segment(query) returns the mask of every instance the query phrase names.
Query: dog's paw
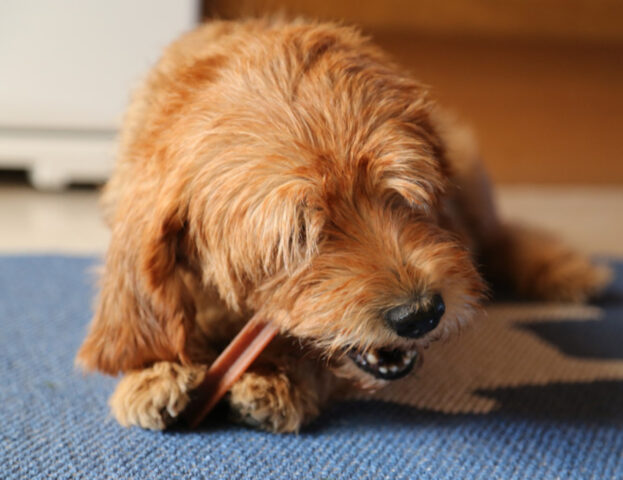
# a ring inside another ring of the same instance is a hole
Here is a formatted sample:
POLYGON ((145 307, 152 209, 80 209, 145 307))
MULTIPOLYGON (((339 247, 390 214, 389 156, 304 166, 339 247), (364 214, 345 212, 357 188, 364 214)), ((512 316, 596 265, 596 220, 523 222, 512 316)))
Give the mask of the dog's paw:
POLYGON ((543 300, 571 302, 584 302, 598 293, 606 286, 612 277, 612 273, 608 267, 594 265, 586 255, 570 247, 557 237, 537 228, 511 224, 506 226, 504 239, 492 254, 493 264, 498 277, 508 280, 520 295, 543 300))
POLYGON ((184 366, 169 362, 160 362, 146 369, 129 373, 121 379, 109 402, 113 415, 121 425, 126 426, 136 425, 146 429, 161 430, 173 423, 189 402, 189 391, 198 386, 203 378, 205 371, 201 366, 184 366))
POLYGON ((229 399, 233 420, 252 427, 274 432, 297 432, 303 424, 318 413, 316 403, 311 392, 304 393, 283 373, 270 373, 262 374, 255 372, 247 372, 235 383, 230 392, 229 399))
POLYGON ((612 278, 612 272, 607 266, 594 265, 586 258, 580 254, 572 253, 567 257, 553 261, 542 270, 540 277, 535 280, 534 291, 542 298, 546 300, 570 302, 584 302, 602 291, 612 278))

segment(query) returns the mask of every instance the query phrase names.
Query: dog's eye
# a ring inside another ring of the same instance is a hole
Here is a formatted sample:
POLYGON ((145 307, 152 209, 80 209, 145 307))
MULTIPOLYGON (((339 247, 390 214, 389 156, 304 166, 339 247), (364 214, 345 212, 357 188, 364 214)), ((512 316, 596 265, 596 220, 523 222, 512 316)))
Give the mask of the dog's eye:
POLYGON ((423 205, 415 204, 396 192, 387 200, 386 204, 389 211, 395 212, 400 215, 404 215, 405 217, 410 219, 425 218, 429 217, 431 213, 428 205, 423 205))
POLYGON ((323 235, 323 226, 325 222, 320 209, 306 206, 302 209, 301 207, 297 223, 291 233, 291 248, 297 248, 302 252, 306 252, 306 254, 312 254, 315 250, 323 235))
POLYGON ((306 223, 304 222, 300 224, 300 225, 298 233, 298 242, 299 246, 303 248, 306 246, 307 238, 307 230, 306 223))
POLYGON ((304 211, 301 209, 298 216, 297 223, 292 233, 291 243, 292 247, 297 247, 300 249, 306 249, 308 240, 307 221, 304 211))
POLYGON ((411 204, 408 200, 397 192, 393 192, 388 198, 387 203, 388 208, 392 210, 408 209, 411 210, 415 208, 415 206, 411 204))

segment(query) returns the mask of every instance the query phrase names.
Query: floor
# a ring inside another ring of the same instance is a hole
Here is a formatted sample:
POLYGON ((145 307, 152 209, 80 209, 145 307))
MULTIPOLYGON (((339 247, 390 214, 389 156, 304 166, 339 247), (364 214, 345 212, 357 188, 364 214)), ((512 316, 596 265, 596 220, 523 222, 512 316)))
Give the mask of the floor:
MULTIPOLYGON (((63 193, 48 193, 36 191, 23 183, 0 184, 0 225, 4 226, 0 235, 0 253, 47 253, 98 254, 105 251, 109 235, 97 209, 97 191, 88 189, 72 189, 63 193)), ((558 232, 574 245, 587 252, 600 255, 623 256, 623 187, 563 187, 541 186, 506 186, 498 189, 497 194, 501 213, 505 216, 545 227, 558 232)))

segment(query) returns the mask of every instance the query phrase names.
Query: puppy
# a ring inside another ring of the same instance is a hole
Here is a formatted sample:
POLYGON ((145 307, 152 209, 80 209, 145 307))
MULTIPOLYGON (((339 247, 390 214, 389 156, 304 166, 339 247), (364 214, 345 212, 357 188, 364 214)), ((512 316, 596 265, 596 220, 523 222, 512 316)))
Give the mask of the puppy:
POLYGON ((209 364, 253 314, 259 312, 279 326, 281 334, 232 388, 226 399, 235 420, 275 432, 295 431, 315 417, 326 403, 355 388, 376 389, 411 372, 430 343, 447 337, 477 316, 487 291, 482 277, 511 286, 520 295, 556 301, 582 301, 605 285, 609 274, 546 233, 504 223, 496 216, 488 181, 469 136, 437 109, 425 89, 353 28, 301 21, 253 20, 241 22, 215 22, 199 27, 170 46, 134 98, 126 117, 118 163, 103 196, 104 213, 112 231, 93 322, 76 359, 80 367, 123 376, 109 403, 120 424, 162 430, 181 414, 209 364))

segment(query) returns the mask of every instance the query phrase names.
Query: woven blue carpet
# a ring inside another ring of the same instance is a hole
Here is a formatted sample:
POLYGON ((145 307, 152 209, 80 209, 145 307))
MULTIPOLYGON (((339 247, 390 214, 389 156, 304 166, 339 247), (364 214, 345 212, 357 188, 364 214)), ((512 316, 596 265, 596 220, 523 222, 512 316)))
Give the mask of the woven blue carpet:
MULTIPOLYGON (((354 401, 337 405, 299 435, 271 435, 219 422, 198 432, 155 432, 121 428, 109 416, 106 403, 116 380, 98 375, 84 377, 73 369, 73 358, 88 325, 94 288, 90 271, 95 259, 41 256, 37 257, 0 257, 0 479, 76 478, 257 479, 278 478, 307 479, 472 479, 519 478, 608 479, 623 478, 623 368, 619 378, 481 390, 479 395, 496 399, 500 408, 485 414, 447 414, 389 403, 354 401)), ((566 322, 522 324, 521 330, 576 360, 623 366, 623 264, 619 264, 617 282, 598 306, 605 314, 597 322, 566 322)))

